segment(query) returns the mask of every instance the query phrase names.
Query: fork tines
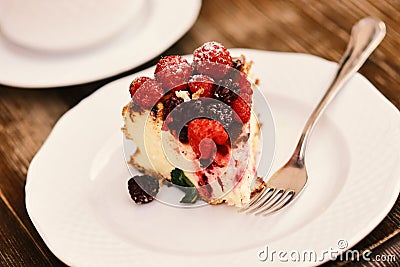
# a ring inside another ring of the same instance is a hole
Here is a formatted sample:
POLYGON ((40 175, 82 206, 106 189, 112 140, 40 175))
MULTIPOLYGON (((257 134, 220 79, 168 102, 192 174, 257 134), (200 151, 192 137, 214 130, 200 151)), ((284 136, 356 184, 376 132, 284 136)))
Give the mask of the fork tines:
POLYGON ((249 201, 251 202, 248 203, 239 210, 239 212, 245 212, 249 214, 253 213, 255 215, 259 215, 263 214, 264 216, 275 212, 286 206, 293 198, 296 193, 292 190, 287 190, 274 188, 266 186, 249 201))

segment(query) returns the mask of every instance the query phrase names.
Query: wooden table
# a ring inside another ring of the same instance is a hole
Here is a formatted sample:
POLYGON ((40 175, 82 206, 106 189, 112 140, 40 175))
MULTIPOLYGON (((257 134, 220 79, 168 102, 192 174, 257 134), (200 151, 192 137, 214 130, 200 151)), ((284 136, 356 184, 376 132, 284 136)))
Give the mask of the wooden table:
MULTIPOLYGON (((346 45, 352 25, 361 18, 370 15, 380 18, 387 24, 387 35, 382 43, 360 71, 399 109, 400 105, 400 0, 342 1, 277 1, 257 0, 251 1, 205 0, 199 17, 193 28, 163 54, 183 54, 190 53, 203 42, 214 40, 221 42, 228 47, 239 47, 278 51, 289 51, 313 54, 334 61, 338 61, 346 45)), ((39 90, 29 90, 0 85, 0 266, 64 266, 61 262, 50 252, 33 226, 26 212, 24 188, 29 163, 44 141, 60 116, 88 95, 103 85, 117 78, 130 74, 154 64, 155 59, 146 64, 121 75, 92 83, 62 88, 39 90)), ((400 198, 385 218, 371 233, 354 247, 359 250, 371 249, 374 254, 387 255, 395 255, 397 262, 367 262, 364 266, 400 266, 400 198)), ((357 265, 357 262, 338 262, 328 262, 327 266, 357 265)))

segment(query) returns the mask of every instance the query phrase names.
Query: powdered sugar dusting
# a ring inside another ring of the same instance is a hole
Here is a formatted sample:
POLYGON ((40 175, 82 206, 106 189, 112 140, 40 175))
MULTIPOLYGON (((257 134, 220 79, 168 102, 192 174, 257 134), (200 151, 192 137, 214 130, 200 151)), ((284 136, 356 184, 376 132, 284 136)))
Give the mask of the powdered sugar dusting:
POLYGON ((182 90, 186 88, 186 84, 189 78, 192 74, 192 66, 188 62, 188 61, 180 56, 174 55, 176 56, 168 56, 161 58, 156 67, 155 74, 156 79, 161 83, 166 91, 171 90, 182 90))
POLYGON ((217 42, 213 41, 204 44, 200 47, 195 50, 193 54, 193 58, 194 68, 200 73, 208 75, 214 78, 219 79, 226 75, 232 65, 232 58, 228 50, 221 44, 217 42))

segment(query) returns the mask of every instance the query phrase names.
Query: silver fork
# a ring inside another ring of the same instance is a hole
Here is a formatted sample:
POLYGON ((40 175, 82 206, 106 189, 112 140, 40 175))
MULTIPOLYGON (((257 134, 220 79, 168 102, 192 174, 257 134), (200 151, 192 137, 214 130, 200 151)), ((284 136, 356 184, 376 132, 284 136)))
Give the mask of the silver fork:
POLYGON ((308 177, 305 164, 305 153, 309 137, 315 124, 328 105, 351 76, 356 73, 370 55, 383 39, 386 33, 385 23, 375 18, 368 17, 361 20, 354 25, 352 29, 350 39, 346 50, 340 62, 335 76, 324 96, 313 111, 306 123, 300 138, 292 156, 287 163, 276 172, 267 182, 260 192, 253 196, 249 203, 242 207, 238 212, 243 212, 267 215, 276 212, 291 203, 297 198, 304 188, 307 182, 308 177))

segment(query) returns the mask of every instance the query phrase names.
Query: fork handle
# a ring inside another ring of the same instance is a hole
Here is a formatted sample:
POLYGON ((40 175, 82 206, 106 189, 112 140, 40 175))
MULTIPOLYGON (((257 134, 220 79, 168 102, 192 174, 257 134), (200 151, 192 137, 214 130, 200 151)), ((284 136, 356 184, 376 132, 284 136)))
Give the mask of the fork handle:
POLYGON ((349 42, 346 50, 339 63, 339 66, 335 76, 328 89, 310 116, 306 123, 291 160, 295 165, 304 166, 305 151, 308 141, 309 136, 312 131, 314 126, 327 106, 353 74, 355 74, 382 40, 386 33, 386 28, 384 23, 380 20, 370 17, 362 19, 353 26, 349 42))

